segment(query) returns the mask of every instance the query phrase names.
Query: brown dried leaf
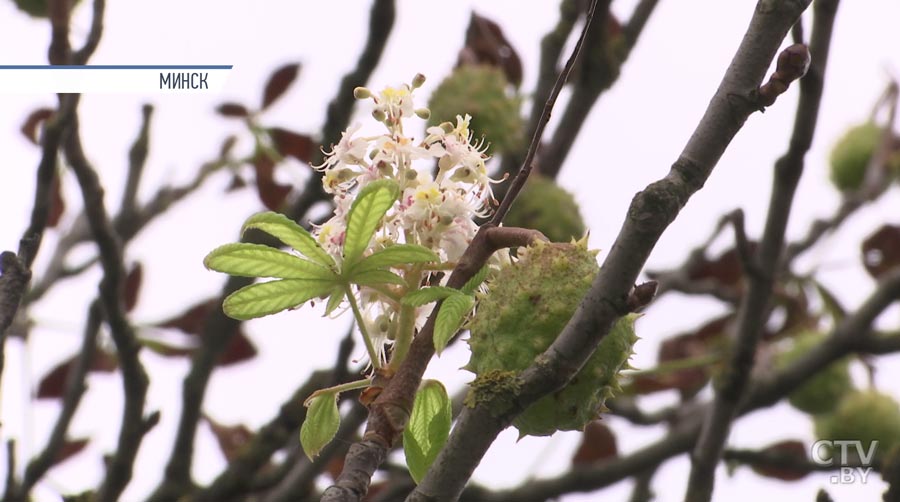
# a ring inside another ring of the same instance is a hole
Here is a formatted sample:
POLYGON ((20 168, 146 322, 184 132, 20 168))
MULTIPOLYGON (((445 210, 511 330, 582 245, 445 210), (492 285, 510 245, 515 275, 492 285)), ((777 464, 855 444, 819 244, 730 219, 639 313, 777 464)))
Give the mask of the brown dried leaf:
POLYGON ((503 71, 510 83, 517 87, 521 84, 523 72, 521 60, 497 23, 485 17, 477 15, 473 11, 466 34, 465 45, 460 52, 457 66, 465 64, 485 64, 498 67, 503 71))
POLYGON ((276 127, 268 130, 276 149, 282 156, 290 156, 300 161, 307 163, 311 162, 312 157, 315 147, 315 142, 307 135, 300 134, 286 129, 276 127))
POLYGON ((77 439, 65 439, 62 445, 53 461, 52 465, 57 465, 80 452, 86 447, 90 440, 89 438, 81 438, 77 439))
POLYGON ((216 109, 216 112, 225 117, 238 118, 245 118, 250 115, 249 110, 242 104, 231 102, 221 103, 216 109))
POLYGON ((291 63, 283 66, 277 69, 270 77, 265 87, 264 92, 261 109, 265 110, 284 93, 296 78, 301 67, 299 63, 291 63))
POLYGON ((887 272, 900 264, 900 226, 885 224, 863 241, 862 246, 862 259, 867 272, 874 278, 879 278, 887 272))
POLYGON ((124 282, 123 301, 126 312, 130 312, 135 307, 138 300, 142 279, 142 265, 140 262, 136 262, 128 273, 124 282))
POLYGON ((606 424, 599 420, 594 420, 586 425, 583 433, 581 442, 572 459, 572 465, 583 465, 592 464, 597 462, 614 458, 618 455, 617 443, 616 438, 613 432, 606 424))
POLYGON ((221 424, 204 413, 203 417, 209 425, 226 460, 230 462, 238 455, 241 450, 253 437, 253 433, 244 424, 230 426, 221 424))
POLYGON ((38 146, 38 128, 40 124, 50 118, 53 114, 55 110, 48 108, 39 108, 30 113, 21 127, 20 130, 25 137, 34 144, 38 146))

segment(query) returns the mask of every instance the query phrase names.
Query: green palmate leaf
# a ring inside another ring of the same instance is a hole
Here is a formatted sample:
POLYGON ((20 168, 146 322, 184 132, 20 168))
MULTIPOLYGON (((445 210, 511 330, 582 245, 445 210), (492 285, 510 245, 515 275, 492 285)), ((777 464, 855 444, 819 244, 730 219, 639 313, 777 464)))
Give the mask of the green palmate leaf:
POLYGON ((376 252, 369 256, 364 258, 352 267, 352 272, 355 273, 406 264, 437 262, 441 259, 434 252, 422 246, 413 244, 396 244, 376 252))
POLYGON ((368 184, 360 190, 348 214, 344 248, 344 267, 351 267, 357 262, 364 252, 387 211, 396 200, 399 194, 398 184, 391 180, 377 180, 368 184))
POLYGON ((436 352, 439 355, 453 336, 459 329, 466 316, 470 313, 475 302, 474 296, 469 295, 456 292, 456 293, 444 299, 440 306, 436 320, 433 339, 436 352))
POLYGON ((346 291, 344 286, 335 286, 331 291, 326 307, 324 316, 329 316, 341 303, 345 297, 346 291))
POLYGON ((484 282, 488 275, 490 270, 489 266, 483 266, 473 277, 469 279, 464 286, 460 289, 463 293, 470 294, 474 293, 477 288, 484 282))
POLYGON ((223 303, 223 309, 228 316, 240 320, 246 320, 276 313, 283 310, 296 307, 313 298, 326 295, 333 289, 334 283, 329 281, 302 279, 285 279, 255 284, 242 288, 228 296, 223 303))
POLYGON ((340 416, 337 404, 337 393, 323 393, 311 399, 306 417, 301 427, 300 436, 301 444, 305 453, 312 461, 321 451, 334 437, 340 425, 340 416))
POLYGON ((354 273, 349 279, 350 282, 363 286, 372 286, 382 284, 392 284, 405 285, 406 283, 403 278, 394 273, 387 270, 372 270, 359 273, 354 273))
POLYGON ((419 483, 438 454, 445 444, 449 435, 451 424, 451 409, 450 400, 446 390, 440 382, 435 380, 426 380, 416 395, 409 423, 403 432, 403 443, 407 464, 414 482, 419 483))
POLYGON ((242 233, 251 228, 255 228, 265 232, 277 238, 287 245, 293 248, 314 262, 329 268, 334 268, 335 264, 334 260, 319 244, 309 232, 292 220, 279 213, 271 212, 263 212, 252 216, 245 222, 242 228, 242 233))
POLYGON ((337 278, 334 272, 320 265, 274 248, 264 245, 244 243, 234 243, 220 246, 208 254, 204 260, 204 264, 207 268, 232 275, 248 277, 271 277, 287 279, 304 279, 333 280, 337 278))
POLYGON ((461 293, 453 288, 438 286, 426 287, 409 293, 402 298, 402 304, 417 307, 429 303, 444 299, 452 295, 461 293))

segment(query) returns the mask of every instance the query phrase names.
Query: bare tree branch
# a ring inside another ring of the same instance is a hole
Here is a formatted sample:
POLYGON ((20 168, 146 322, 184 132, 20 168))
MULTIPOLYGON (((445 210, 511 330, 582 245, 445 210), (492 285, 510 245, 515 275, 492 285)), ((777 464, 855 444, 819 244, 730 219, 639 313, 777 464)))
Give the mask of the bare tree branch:
POLYGON ((103 200, 103 191, 97 173, 88 162, 82 149, 77 116, 73 117, 72 124, 65 143, 65 155, 77 178, 82 191, 86 214, 99 251, 104 276, 100 284, 100 297, 103 314, 109 326, 118 353, 124 388, 125 401, 117 449, 109 462, 106 475, 97 495, 98 501, 117 500, 131 478, 135 458, 142 439, 153 423, 152 417, 144 417, 143 412, 148 384, 148 377, 138 357, 140 346, 133 328, 127 318, 122 304, 125 273, 121 243, 109 219, 103 200))
POLYGON ((773 187, 766 224, 759 247, 755 273, 747 274, 748 286, 739 310, 734 349, 710 413, 706 418, 700 439, 692 454, 692 466, 685 501, 704 502, 711 499, 715 478, 715 470, 731 428, 731 423, 747 388, 760 335, 768 317, 767 313, 783 250, 785 233, 795 192, 804 168, 804 158, 811 145, 818 117, 833 25, 838 0, 821 0, 815 3, 815 19, 811 41, 812 59, 809 73, 800 82, 800 96, 792 135, 788 152, 776 161, 773 187))

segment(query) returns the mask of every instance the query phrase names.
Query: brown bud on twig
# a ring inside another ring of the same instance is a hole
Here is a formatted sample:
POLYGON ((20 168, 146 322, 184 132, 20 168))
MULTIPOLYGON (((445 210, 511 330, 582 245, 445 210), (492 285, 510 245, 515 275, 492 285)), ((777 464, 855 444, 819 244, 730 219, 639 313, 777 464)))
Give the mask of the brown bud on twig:
POLYGON ((762 111, 763 107, 772 105, 779 95, 783 94, 788 88, 791 82, 804 76, 809 69, 811 58, 807 45, 797 43, 786 48, 777 57, 776 70, 770 77, 768 82, 759 87, 756 94, 756 101, 762 111))
POLYGON ((658 288, 658 282, 653 280, 634 286, 627 299, 627 307, 630 312, 636 312, 649 304, 655 296, 658 288))

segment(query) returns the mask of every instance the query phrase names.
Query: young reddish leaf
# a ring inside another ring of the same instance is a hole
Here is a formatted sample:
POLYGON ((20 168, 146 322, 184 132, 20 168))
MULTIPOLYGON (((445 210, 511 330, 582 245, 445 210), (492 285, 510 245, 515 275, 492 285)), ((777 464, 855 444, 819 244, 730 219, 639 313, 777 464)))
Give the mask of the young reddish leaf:
MULTIPOLYGON (((689 278, 695 281, 710 280, 714 280, 722 285, 731 286, 736 288, 740 287, 743 277, 743 269, 739 254, 735 248, 730 248, 718 257, 711 260, 705 258, 691 266, 687 272, 689 278)), ((750 242, 748 246, 750 252, 753 253, 756 249, 756 242, 750 242)))
POLYGON ((224 139, 220 148, 219 155, 220 159, 224 159, 228 158, 233 148, 237 142, 237 137, 234 135, 230 135, 224 139))
POLYGON ((254 358, 258 353, 257 349, 245 334, 239 330, 236 335, 231 337, 224 351, 219 358, 217 362, 217 366, 228 366, 240 363, 254 358))
POLYGON ((521 84, 523 72, 521 61, 517 53, 505 36, 499 25, 487 18, 478 15, 473 12, 470 18, 470 22, 466 34, 465 46, 460 52, 457 65, 468 64, 485 64, 499 67, 504 73, 510 83, 517 87, 521 84))
POLYGON ((234 174, 230 183, 226 189, 226 194, 246 187, 247 183, 240 175, 234 174))
POLYGON ((296 78, 300 69, 300 64, 294 63, 285 65, 277 69, 270 77, 265 87, 264 92, 261 109, 265 110, 284 93, 296 78))
POLYGON ((218 298, 211 298, 197 303, 190 307, 185 311, 172 318, 154 324, 159 327, 177 329, 186 334, 197 335, 201 335, 207 318, 213 310, 219 308, 218 298))
POLYGON ((48 108, 40 108, 35 110, 27 117, 20 130, 25 137, 34 144, 38 146, 38 128, 41 123, 42 122, 50 118, 53 114, 55 110, 48 108))
POLYGON ((273 211, 277 211, 280 209, 291 190, 290 186, 277 183, 274 179, 274 171, 275 163, 269 156, 262 152, 258 152, 253 161, 254 169, 255 167, 257 189, 260 200, 267 208, 273 211))
POLYGON ((572 465, 585 465, 616 457, 618 453, 616 437, 613 432, 606 424, 599 420, 594 420, 586 425, 583 433, 581 442, 572 459, 572 465))
MULTIPOLYGON (((57 365, 39 381, 36 397, 39 399, 51 399, 62 398, 65 392, 68 376, 76 364, 79 354, 75 354, 57 365)), ((89 370, 96 372, 113 372, 117 367, 117 357, 102 350, 98 349, 95 353, 90 366, 89 370)))
POLYGON ((878 278, 894 267, 900 265, 900 226, 885 224, 867 238, 862 244, 862 255, 863 263, 868 273, 874 278, 878 278))
POLYGON ((136 262, 128 273, 125 280, 123 295, 123 301, 126 312, 130 312, 135 307, 138 300, 142 279, 142 266, 140 262, 136 262))
POLYGON ((57 225, 65 209, 65 202, 62 195, 60 177, 58 176, 54 176, 50 187, 50 197, 51 195, 47 220, 47 226, 52 228, 57 225))
POLYGON ((52 463, 52 465, 58 465, 83 450, 89 442, 89 438, 80 438, 78 439, 65 439, 62 445, 52 463))
POLYGON ((250 115, 249 110, 242 104, 231 102, 221 103, 216 109, 216 112, 225 117, 240 118, 245 118, 250 115))
POLYGON ((754 472, 762 476, 774 478, 786 481, 795 481, 803 478, 810 473, 810 469, 799 466, 808 462, 807 447, 799 440, 785 440, 768 446, 761 451, 764 455, 771 458, 771 462, 762 462, 750 465, 754 472))
POLYGON ((241 450, 250 440, 254 435, 244 424, 230 426, 224 425, 216 421, 204 413, 203 417, 209 425, 226 460, 230 462, 236 457, 241 450))
POLYGON ((307 135, 300 134, 283 128, 276 127, 269 129, 269 133, 276 150, 283 156, 289 156, 306 163, 311 162, 313 152, 315 151, 315 142, 307 135))
MULTIPOLYGON (((720 349, 721 341, 728 325, 732 321, 733 313, 709 321, 693 332, 686 333, 672 336, 663 340, 659 347, 658 360, 659 364, 675 362, 686 359, 701 357, 713 354, 720 349)), ((633 389, 640 394, 650 393, 662 390, 677 389, 683 397, 690 397, 703 388, 709 379, 710 374, 709 367, 686 368, 662 373, 636 376, 633 381, 633 389)))

